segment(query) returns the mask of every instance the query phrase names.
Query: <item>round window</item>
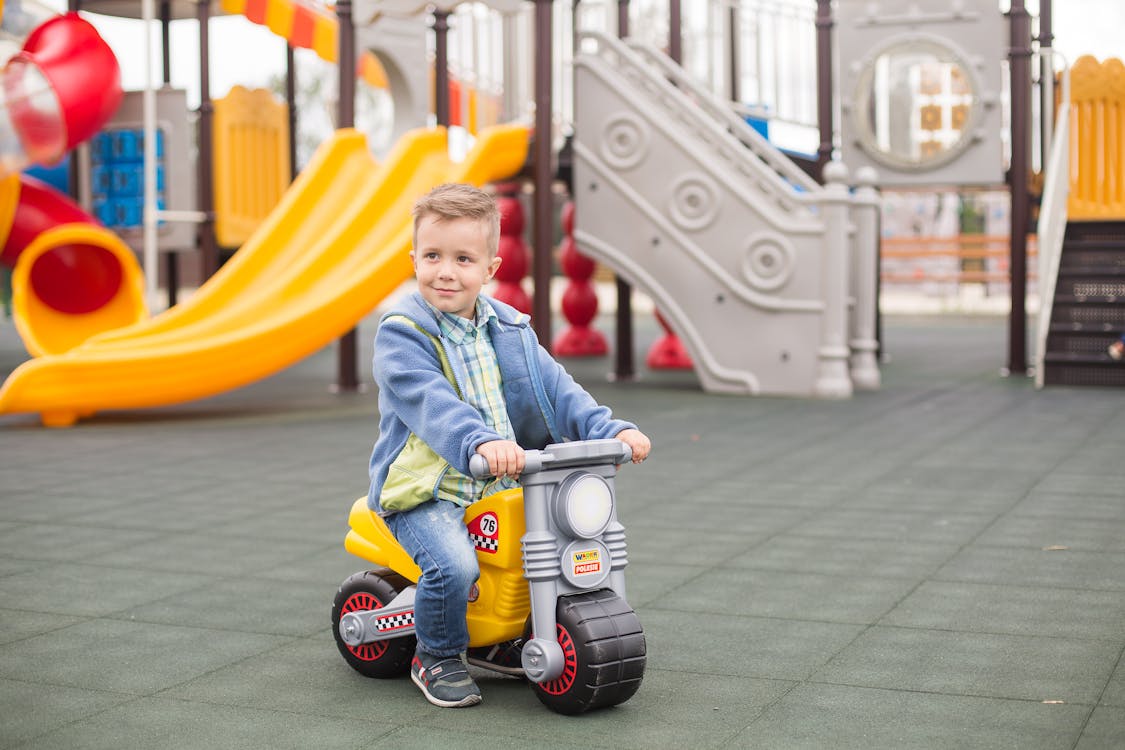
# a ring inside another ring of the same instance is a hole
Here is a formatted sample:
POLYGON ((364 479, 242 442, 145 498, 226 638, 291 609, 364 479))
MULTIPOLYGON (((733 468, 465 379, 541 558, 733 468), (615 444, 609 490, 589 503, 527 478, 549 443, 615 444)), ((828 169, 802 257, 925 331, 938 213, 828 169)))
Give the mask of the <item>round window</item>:
POLYGON ((955 50, 940 39, 899 37, 867 59, 858 77, 852 114, 859 145, 876 160, 898 170, 934 168, 950 161, 976 140, 974 133, 983 103, 980 85, 971 65, 955 50))

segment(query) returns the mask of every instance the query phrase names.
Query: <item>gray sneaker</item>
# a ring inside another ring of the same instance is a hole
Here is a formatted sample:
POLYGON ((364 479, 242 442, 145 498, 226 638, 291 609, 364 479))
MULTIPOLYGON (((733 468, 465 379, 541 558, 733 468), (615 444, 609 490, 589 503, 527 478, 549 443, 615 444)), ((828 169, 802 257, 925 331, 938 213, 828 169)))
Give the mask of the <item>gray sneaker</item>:
POLYGON ((411 665, 411 677, 430 703, 442 707, 465 707, 479 704, 482 699, 479 689, 468 672, 467 668, 459 657, 437 657, 420 652, 416 652, 411 665))

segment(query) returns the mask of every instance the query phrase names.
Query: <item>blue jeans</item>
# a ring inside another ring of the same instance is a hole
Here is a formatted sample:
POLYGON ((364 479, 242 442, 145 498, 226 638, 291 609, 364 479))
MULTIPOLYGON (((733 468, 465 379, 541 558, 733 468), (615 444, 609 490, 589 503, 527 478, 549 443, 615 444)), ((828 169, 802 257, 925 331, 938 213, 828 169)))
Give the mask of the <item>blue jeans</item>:
POLYGON ((415 627, 419 651, 441 658, 456 656, 467 648, 469 640, 466 619, 469 591, 480 575, 475 548, 464 524, 464 508, 445 500, 430 500, 411 510, 392 514, 385 519, 390 530, 421 570, 415 601, 415 627))

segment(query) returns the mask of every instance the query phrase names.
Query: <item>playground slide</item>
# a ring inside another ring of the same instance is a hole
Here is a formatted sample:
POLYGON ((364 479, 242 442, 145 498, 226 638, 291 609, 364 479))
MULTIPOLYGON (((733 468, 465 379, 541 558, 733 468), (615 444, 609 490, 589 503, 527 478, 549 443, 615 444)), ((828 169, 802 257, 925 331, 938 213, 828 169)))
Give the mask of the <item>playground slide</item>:
POLYGON ((34 356, 64 352, 97 333, 145 318, 142 275, 133 253, 120 238, 102 227, 66 195, 18 171, 28 165, 52 163, 100 129, 115 111, 122 97, 118 62, 107 44, 87 21, 72 13, 52 17, 31 30, 20 51, 9 59, 0 72, 0 262, 12 270, 12 303, 15 323, 28 351, 34 356))
POLYGON ((846 271, 848 233, 842 218, 846 194, 828 209, 823 202, 825 191, 731 111, 729 106, 698 86, 658 50, 632 46, 605 34, 586 32, 582 54, 575 58, 575 90, 583 105, 575 109, 575 240, 582 252, 602 262, 649 295, 690 354, 703 387, 712 392, 837 397, 852 393, 846 366, 847 348, 828 324, 840 318, 846 271))
POLYGON ((375 165, 361 133, 341 129, 321 150, 273 214, 235 257, 242 256, 200 290, 200 301, 180 312, 173 311, 150 322, 96 337, 65 354, 28 361, 15 370, 0 389, 0 413, 37 412, 46 426, 68 426, 98 410, 152 407, 206 397, 257 381, 312 354, 349 330, 410 276, 411 206, 415 197, 436 184, 453 180, 481 184, 515 175, 526 159, 528 132, 523 126, 507 125, 484 130, 463 163, 448 160, 444 130, 439 128, 410 132, 382 165, 375 165))

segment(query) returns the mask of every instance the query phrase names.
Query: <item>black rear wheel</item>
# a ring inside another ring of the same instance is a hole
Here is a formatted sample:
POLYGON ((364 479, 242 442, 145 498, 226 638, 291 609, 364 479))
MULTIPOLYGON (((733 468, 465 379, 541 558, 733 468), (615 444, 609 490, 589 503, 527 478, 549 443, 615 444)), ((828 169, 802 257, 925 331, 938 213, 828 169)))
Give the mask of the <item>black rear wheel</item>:
POLYGON ((363 571, 352 575, 341 584, 333 603, 331 619, 334 638, 345 661, 355 670, 366 677, 383 678, 400 676, 408 672, 415 649, 416 641, 414 635, 352 646, 342 640, 339 628, 340 618, 347 613, 381 608, 387 604, 401 591, 412 584, 408 579, 387 569, 376 571, 363 571))
POLYGON ((620 704, 635 694, 642 680, 646 662, 646 644, 643 630, 635 613, 624 600, 612 591, 604 589, 560 598, 557 605, 557 636, 565 658, 564 670, 560 676, 545 683, 532 683, 534 691, 541 702, 552 710, 562 714, 573 715, 592 709, 620 704))

